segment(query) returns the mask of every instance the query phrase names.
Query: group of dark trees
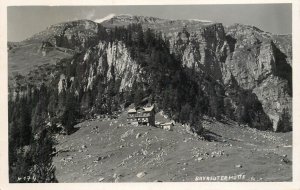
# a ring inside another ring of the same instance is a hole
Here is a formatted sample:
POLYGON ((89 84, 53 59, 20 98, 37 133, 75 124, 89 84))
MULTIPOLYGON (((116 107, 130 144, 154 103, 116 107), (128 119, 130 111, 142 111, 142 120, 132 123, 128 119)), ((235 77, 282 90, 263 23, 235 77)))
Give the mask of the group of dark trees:
POLYGON ((53 147, 55 142, 52 137, 52 133, 50 129, 46 128, 45 118, 46 114, 42 108, 45 104, 43 96, 43 90, 45 90, 45 86, 42 86, 40 91, 35 91, 27 96, 21 96, 17 95, 14 100, 10 99, 8 103, 9 109, 9 113, 8 117, 9 121, 9 178, 10 182, 57 182, 55 175, 55 169, 52 163, 52 156, 55 151, 53 147))

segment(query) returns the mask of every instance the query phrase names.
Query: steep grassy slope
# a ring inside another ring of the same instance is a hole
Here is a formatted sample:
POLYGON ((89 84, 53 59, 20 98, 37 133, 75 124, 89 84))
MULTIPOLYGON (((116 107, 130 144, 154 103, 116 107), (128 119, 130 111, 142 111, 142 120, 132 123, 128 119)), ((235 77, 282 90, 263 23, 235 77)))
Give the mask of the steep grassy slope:
MULTIPOLYGON (((182 181, 215 181, 199 178, 206 176, 236 176, 236 179, 222 178, 217 181, 288 181, 292 179, 292 164, 291 133, 279 133, 263 132, 248 128, 241 128, 235 122, 223 123, 205 120, 204 126, 207 131, 206 136, 210 141, 204 140, 191 134, 181 124, 177 123, 172 132, 153 127, 127 125, 125 119, 126 115, 122 114, 118 119, 97 119, 83 122, 77 125, 78 131, 69 136, 57 136, 58 143, 57 147, 58 155, 53 159, 57 169, 56 174, 59 182, 127 182, 182 181), (145 172, 145 176, 141 178, 136 176, 141 172, 145 172), (244 178, 237 179, 237 175, 245 175, 244 178)), ((158 113, 156 117, 159 122, 162 118, 158 113)))
POLYGON ((25 44, 15 47, 11 48, 8 52, 8 71, 10 76, 14 73, 18 73, 23 75, 27 75, 28 74, 30 70, 32 70, 36 67, 45 64, 49 64, 53 65, 60 61, 61 59, 65 58, 69 58, 73 55, 72 51, 67 50, 69 49, 61 48, 53 48, 55 47, 48 48, 47 52, 43 55, 41 47, 41 43, 27 43, 29 44, 25 44))

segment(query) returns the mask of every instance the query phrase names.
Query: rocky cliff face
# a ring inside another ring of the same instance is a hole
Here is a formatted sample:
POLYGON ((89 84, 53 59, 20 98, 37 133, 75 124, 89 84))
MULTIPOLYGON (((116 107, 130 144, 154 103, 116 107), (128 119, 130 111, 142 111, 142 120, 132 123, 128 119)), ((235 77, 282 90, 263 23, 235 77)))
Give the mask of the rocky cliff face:
POLYGON ((169 20, 150 17, 140 17, 128 15, 120 15, 101 23, 104 27, 112 28, 115 26, 126 26, 133 23, 141 24, 145 30, 149 28, 162 33, 164 40, 168 41, 170 46, 170 52, 175 54, 181 57, 182 64, 199 72, 208 72, 216 78, 221 78, 221 73, 219 63, 220 62, 224 61, 226 54, 226 48, 227 44, 223 25, 219 23, 207 22, 203 22, 195 20, 169 20))
POLYGON ((228 27, 225 32, 223 24, 211 23, 200 27, 196 30, 187 24, 180 29, 179 28, 174 32, 167 31, 165 34, 166 38, 170 43, 170 50, 181 56, 183 65, 194 70, 200 74, 203 73, 207 74, 224 85, 228 85, 231 77, 234 77, 240 87, 246 90, 251 90, 258 98, 262 105, 265 112, 270 118, 273 124, 273 129, 278 131, 278 121, 281 119, 283 110, 287 109, 291 117, 292 109, 292 68, 292 59, 291 36, 278 36, 262 31, 255 27, 238 24, 228 27))
POLYGON ((106 82, 113 80, 120 80, 120 84, 119 91, 128 90, 132 87, 134 81, 136 81, 138 76, 139 68, 138 64, 130 57, 130 54, 125 44, 119 41, 119 42, 108 43, 100 41, 98 45, 97 45, 92 49, 87 50, 83 57, 82 64, 87 64, 86 73, 86 78, 82 81, 85 86, 84 91, 88 90, 92 90, 95 84, 95 80, 100 76, 104 78, 106 82))
POLYGON ((220 63, 224 61, 224 57, 226 52, 227 43, 225 40, 225 35, 223 26, 220 24, 212 24, 205 27, 200 28, 196 31, 192 31, 187 27, 181 31, 172 33, 167 33, 166 36, 170 43, 170 50, 176 54, 182 57, 182 64, 198 72, 205 72, 212 76, 214 79, 219 80, 222 78, 220 63))
MULTIPOLYGON (((42 47, 60 47, 81 52, 72 58, 64 61, 64 65, 74 65, 64 70, 51 72, 59 95, 68 89, 72 89, 86 101, 93 97, 87 93, 96 90, 98 94, 104 92, 100 90, 101 84, 107 85, 112 81, 116 81, 117 92, 130 91, 135 81, 149 80, 142 75, 143 70, 137 60, 132 57, 130 51, 125 43, 121 41, 113 41, 109 42, 99 39, 104 30, 102 26, 112 29, 116 26, 126 26, 132 23, 140 23, 145 31, 148 27, 161 34, 164 40, 168 42, 170 54, 174 54, 180 60, 183 67, 191 70, 201 77, 205 77, 218 84, 225 92, 225 96, 229 96, 226 90, 234 78, 237 83, 239 89, 249 91, 255 95, 271 121, 275 131, 280 130, 278 124, 282 117, 283 110, 287 110, 290 116, 292 112, 292 59, 291 36, 275 35, 262 31, 254 27, 237 24, 226 28, 220 23, 208 23, 192 20, 187 21, 167 20, 150 17, 139 17, 127 15, 114 17, 100 24, 85 20, 65 23, 54 25, 28 39, 24 43, 43 43, 42 47)), ((15 85, 14 90, 22 88, 15 85)), ((85 104, 85 109, 89 109, 89 105, 85 104)), ((107 87, 104 91, 108 91, 107 87)))
POLYGON ((227 38, 231 39, 232 43, 232 50, 226 60, 223 70, 223 80, 225 85, 232 75, 242 88, 252 90, 257 96, 262 105, 264 110, 273 122, 273 129, 278 131, 278 122, 281 118, 283 109, 287 109, 291 115, 292 111, 292 83, 291 78, 292 74, 291 65, 291 57, 290 57, 281 51, 287 52, 291 51, 291 44, 287 43, 279 43, 279 41, 273 38, 273 36, 254 27, 239 25, 235 25, 228 28, 227 34, 227 38), (273 42, 276 41, 277 45, 273 42))

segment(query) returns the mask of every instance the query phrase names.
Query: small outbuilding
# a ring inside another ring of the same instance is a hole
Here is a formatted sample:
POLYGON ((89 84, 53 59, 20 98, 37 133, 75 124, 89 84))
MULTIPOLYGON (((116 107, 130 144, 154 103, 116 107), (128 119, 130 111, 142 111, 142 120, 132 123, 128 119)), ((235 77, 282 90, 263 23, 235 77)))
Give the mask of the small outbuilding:
POLYGON ((173 129, 174 123, 172 122, 167 122, 165 123, 161 123, 159 126, 163 129, 168 131, 172 131, 173 129))

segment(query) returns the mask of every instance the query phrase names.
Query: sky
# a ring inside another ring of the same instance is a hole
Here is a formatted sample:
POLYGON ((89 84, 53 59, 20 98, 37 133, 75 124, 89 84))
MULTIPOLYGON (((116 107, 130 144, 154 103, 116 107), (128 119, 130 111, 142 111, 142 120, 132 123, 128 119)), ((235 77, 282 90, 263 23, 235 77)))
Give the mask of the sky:
POLYGON ((230 25, 236 23, 251 25, 255 26, 265 31, 277 34, 292 34, 292 4, 232 4, 230 5, 154 5, 122 6, 20 6, 8 7, 7 12, 7 23, 8 41, 21 41, 44 29, 50 25, 62 22, 81 19, 97 20, 112 14, 128 14, 142 16, 151 16, 169 19, 195 19, 208 20, 222 23, 225 25, 230 25))

